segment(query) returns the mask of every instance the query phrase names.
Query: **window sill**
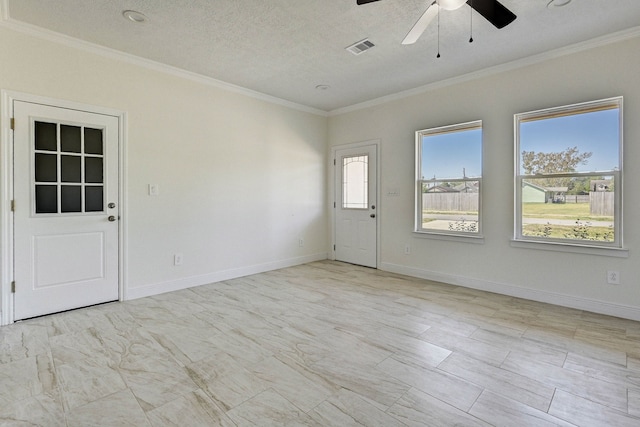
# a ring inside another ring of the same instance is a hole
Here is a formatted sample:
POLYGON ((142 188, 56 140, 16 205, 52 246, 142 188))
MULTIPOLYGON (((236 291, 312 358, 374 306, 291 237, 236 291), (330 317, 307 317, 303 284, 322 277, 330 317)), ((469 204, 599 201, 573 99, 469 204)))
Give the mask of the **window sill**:
POLYGON ((421 238, 456 242, 460 242, 476 244, 484 244, 484 236, 480 235, 467 235, 453 234, 432 232, 420 231, 413 231, 413 235, 416 237, 421 238))
POLYGON ((624 258, 629 258, 629 252, 627 249, 597 246, 585 246, 573 244, 559 243, 532 241, 522 240, 511 240, 511 247, 539 250, 593 255, 613 257, 624 258))

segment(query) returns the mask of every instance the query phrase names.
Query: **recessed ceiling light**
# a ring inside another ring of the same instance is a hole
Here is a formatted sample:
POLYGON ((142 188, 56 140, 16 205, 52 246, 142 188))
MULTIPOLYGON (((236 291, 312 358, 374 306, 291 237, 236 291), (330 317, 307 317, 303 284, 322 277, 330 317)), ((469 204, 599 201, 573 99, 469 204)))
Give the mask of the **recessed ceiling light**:
POLYGON ((131 10, 125 10, 127 11, 123 11, 122 15, 127 19, 135 23, 139 24, 147 22, 147 17, 143 14, 139 12, 131 10))
POLYGON ((551 8, 549 9, 561 7, 568 5, 573 0, 552 0, 547 4, 547 8, 551 8))
POLYGON ((330 86, 325 84, 321 84, 316 86, 316 89, 321 91, 325 91, 331 88, 330 87, 330 86))

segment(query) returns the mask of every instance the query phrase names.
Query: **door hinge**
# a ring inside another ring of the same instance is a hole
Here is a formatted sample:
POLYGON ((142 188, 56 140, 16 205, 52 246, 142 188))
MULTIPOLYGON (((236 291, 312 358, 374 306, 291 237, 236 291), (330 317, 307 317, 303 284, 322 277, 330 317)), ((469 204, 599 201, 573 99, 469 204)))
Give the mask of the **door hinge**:
POLYGON ((334 208, 336 208, 336 202, 334 202, 333 205, 334 208))
POLYGON ((336 249, 336 245, 334 243, 333 247, 333 251, 337 250, 336 249))
POLYGON ((12 281, 11 284, 11 293, 15 293, 16 285, 15 286, 15 281, 12 281))
POLYGON ((10 120, 10 124, 11 130, 15 130, 15 118, 11 118, 10 120))
POLYGON ((15 200, 11 200, 10 206, 11 212, 15 212, 15 200))
POLYGON ((333 159, 333 164, 335 167, 336 163, 336 159, 333 159))

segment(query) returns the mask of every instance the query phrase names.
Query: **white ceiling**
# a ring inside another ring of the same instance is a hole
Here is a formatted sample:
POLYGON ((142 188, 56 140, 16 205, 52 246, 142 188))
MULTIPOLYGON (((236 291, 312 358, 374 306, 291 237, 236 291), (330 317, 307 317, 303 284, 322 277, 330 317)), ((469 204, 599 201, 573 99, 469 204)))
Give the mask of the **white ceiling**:
POLYGON ((404 46, 401 41, 432 0, 385 0, 360 6, 351 0, 3 0, 4 19, 13 24, 28 24, 185 70, 285 100, 324 111, 331 111, 575 44, 610 34, 634 28, 640 24, 640 0, 574 0, 566 7, 547 9, 548 0, 501 0, 502 4, 517 15, 517 19, 502 30, 497 29, 466 5, 455 11, 442 11, 440 19, 440 46, 441 58, 437 59, 437 19, 416 44, 404 46), (368 37, 377 46, 356 57, 346 51, 345 47, 368 37), (148 16, 148 23, 135 24, 123 18, 122 11, 131 9, 148 16), (468 43, 471 18, 473 23, 473 43, 468 43), (317 90, 316 85, 330 85, 329 90, 317 90))

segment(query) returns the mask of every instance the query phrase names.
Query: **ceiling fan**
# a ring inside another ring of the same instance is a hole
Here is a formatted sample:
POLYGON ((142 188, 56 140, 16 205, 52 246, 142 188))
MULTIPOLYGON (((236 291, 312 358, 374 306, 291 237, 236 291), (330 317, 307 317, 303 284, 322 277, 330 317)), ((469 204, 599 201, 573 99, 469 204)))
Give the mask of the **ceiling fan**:
MULTIPOLYGON (((411 44, 415 43, 426 29, 431 21, 438 15, 440 9, 447 10, 455 10, 461 7, 466 3, 469 5, 498 29, 505 27, 516 19, 516 15, 496 0, 433 0, 427 9, 414 25, 402 42, 402 44, 411 44)), ((378 1, 380 0, 357 0, 357 5, 361 5, 378 1)))

